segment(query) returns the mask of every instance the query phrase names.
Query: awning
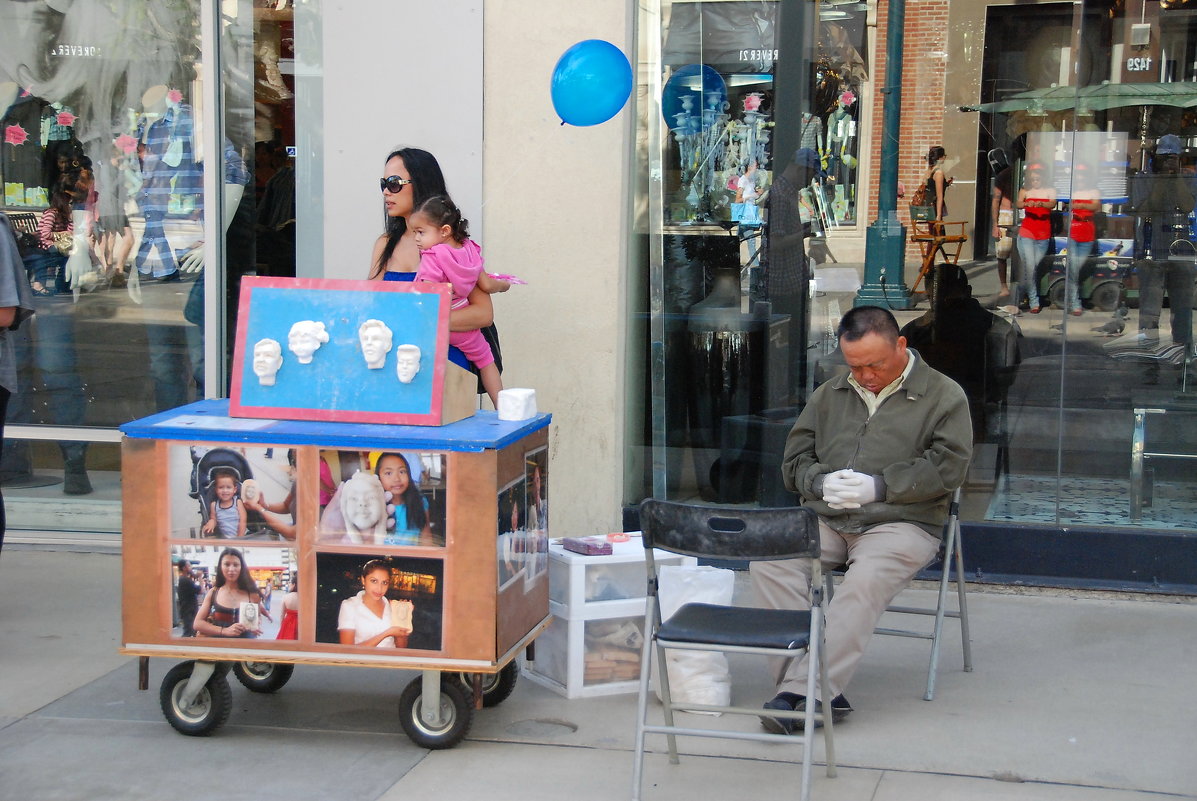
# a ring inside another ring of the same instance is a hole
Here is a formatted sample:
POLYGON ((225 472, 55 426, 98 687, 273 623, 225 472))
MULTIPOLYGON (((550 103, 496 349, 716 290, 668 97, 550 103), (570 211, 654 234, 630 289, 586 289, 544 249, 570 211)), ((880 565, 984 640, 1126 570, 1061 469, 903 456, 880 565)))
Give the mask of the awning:
POLYGON ((1023 92, 995 102, 960 107, 959 111, 997 113, 1024 111, 1032 114, 1075 109, 1081 112, 1150 105, 1183 108, 1197 108, 1197 82, 1147 83, 1112 83, 1108 82, 1081 87, 1071 86, 1060 86, 1023 92))

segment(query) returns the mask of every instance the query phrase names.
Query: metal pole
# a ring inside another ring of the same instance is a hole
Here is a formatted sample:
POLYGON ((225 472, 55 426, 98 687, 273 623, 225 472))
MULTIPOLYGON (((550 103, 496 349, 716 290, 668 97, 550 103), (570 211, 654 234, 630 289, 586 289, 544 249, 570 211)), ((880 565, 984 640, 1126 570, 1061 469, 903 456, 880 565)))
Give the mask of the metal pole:
POLYGON ((909 291, 904 283, 906 229, 896 215, 898 160, 898 147, 900 124, 905 0, 889 0, 888 7, 885 84, 880 90, 883 96, 883 127, 880 166, 878 217, 867 230, 864 282, 853 305, 876 305, 894 309, 908 309, 909 291))

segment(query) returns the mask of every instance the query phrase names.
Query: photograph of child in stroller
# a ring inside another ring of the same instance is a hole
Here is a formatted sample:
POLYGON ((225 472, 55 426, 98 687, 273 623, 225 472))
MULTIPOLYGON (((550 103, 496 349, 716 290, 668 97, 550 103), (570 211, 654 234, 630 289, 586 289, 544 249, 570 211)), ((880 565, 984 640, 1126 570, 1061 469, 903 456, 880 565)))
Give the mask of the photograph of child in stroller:
MULTIPOLYGON (((243 494, 256 486, 253 469, 247 456, 239 450, 225 447, 204 448, 199 446, 189 447, 192 465, 188 496, 198 502, 201 520, 195 535, 205 538, 276 540, 283 538, 270 527, 262 514, 244 503, 243 494), (245 525, 243 530, 235 523, 240 512, 245 513, 245 525), (219 486, 224 488, 223 498, 218 491, 219 486), (233 490, 231 499, 228 492, 230 484, 233 490)), ((266 461, 272 457, 271 449, 262 449, 262 456, 266 461)))

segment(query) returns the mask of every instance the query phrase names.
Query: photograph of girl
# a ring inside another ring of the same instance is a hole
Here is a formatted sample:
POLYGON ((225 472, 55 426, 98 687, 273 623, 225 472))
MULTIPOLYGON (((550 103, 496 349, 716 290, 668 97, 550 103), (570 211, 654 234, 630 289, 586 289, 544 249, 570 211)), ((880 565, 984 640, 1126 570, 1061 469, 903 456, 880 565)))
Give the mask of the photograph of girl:
POLYGON ((443 597, 442 589, 443 565, 442 560, 345 553, 318 553, 317 558, 317 580, 316 641, 366 648, 440 650, 443 597))
POLYGON ((294 540, 296 536, 294 514, 296 504, 294 483, 295 449, 239 445, 177 445, 171 447, 169 459, 171 498, 170 537, 177 539, 198 539, 269 541, 294 540))
POLYGON ((266 588, 283 587, 297 575, 295 550, 266 544, 250 545, 244 548, 223 547, 219 545, 176 545, 171 546, 168 554, 173 569, 183 563, 187 565, 186 575, 180 569, 178 579, 172 582, 172 602, 178 613, 172 636, 188 636, 192 629, 198 637, 253 638, 273 639, 278 636, 281 619, 269 609, 265 599, 266 588), (190 619, 185 627, 179 617, 185 610, 190 619))
POLYGON ((445 543, 445 458, 443 454, 422 454, 393 452, 321 451, 322 463, 329 466, 320 489, 333 488, 321 515, 317 538, 319 543, 344 545, 444 547, 445 543))

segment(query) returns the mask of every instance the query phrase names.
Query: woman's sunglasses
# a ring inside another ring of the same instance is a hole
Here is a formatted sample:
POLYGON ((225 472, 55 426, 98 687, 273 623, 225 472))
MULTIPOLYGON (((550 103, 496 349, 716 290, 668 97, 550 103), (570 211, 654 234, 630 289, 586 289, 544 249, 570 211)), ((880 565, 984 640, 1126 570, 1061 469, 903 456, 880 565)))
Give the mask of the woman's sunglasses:
POLYGON ((397 175, 393 175, 380 179, 380 189, 383 191, 388 191, 392 193, 397 193, 401 191, 404 186, 412 183, 411 179, 403 179, 397 175))

